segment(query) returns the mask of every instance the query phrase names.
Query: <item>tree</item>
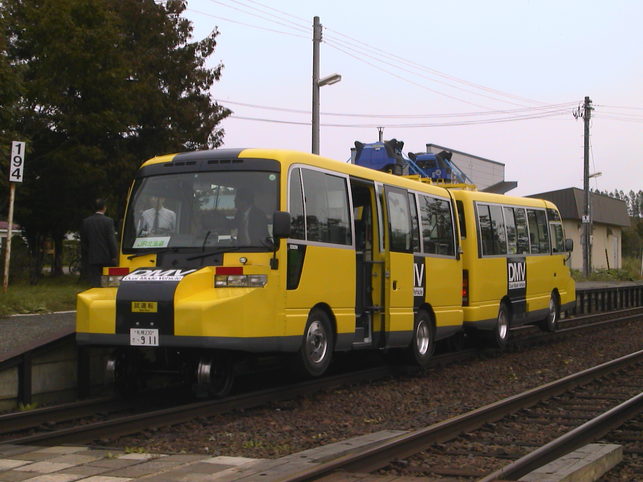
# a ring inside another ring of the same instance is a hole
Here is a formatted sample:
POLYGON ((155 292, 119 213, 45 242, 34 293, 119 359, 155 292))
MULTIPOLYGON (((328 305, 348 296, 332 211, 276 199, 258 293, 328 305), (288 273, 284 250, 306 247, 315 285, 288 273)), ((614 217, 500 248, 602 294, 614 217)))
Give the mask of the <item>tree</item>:
POLYGON ((187 6, 185 1, 172 0, 159 5, 151 0, 7 0, 0 7, 7 43, 2 52, 10 67, 22 68, 22 91, 19 98, 17 131, 30 140, 24 182, 17 194, 16 220, 25 228, 35 260, 34 272, 40 272, 41 244, 46 237, 53 238, 56 249, 54 272, 61 273, 62 238, 67 231, 77 230, 83 217, 89 214, 95 197, 108 197, 110 211, 117 219, 134 172, 141 161, 157 153, 216 147, 222 142, 223 132, 217 125, 230 112, 211 100, 210 89, 221 74, 222 64, 209 69, 204 64, 216 47, 217 30, 203 40, 191 43, 192 24, 180 16, 187 6))

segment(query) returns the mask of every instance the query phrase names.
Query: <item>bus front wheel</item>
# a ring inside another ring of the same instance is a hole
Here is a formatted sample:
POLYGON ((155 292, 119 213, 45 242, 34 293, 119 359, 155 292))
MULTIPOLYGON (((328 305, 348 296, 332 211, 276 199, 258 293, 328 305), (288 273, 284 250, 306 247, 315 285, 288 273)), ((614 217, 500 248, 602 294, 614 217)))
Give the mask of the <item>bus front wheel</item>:
POLYGON ((323 310, 315 309, 310 312, 304 333, 303 342, 299 352, 301 367, 305 374, 315 377, 322 375, 327 369, 331 363, 333 350, 333 334, 330 321, 328 316, 323 310))

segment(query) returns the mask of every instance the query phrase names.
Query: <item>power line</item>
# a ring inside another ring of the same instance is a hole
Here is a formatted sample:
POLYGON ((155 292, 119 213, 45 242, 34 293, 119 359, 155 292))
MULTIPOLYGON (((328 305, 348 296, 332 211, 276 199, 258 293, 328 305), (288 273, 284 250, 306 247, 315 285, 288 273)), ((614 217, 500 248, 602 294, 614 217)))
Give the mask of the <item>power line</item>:
MULTIPOLYGON (((440 127, 451 127, 512 122, 522 120, 531 120, 566 115, 568 111, 564 110, 519 116, 503 117, 455 122, 429 123, 401 124, 384 124, 380 123, 370 124, 355 124, 333 123, 321 123, 320 126, 327 127, 350 128, 375 128, 379 127, 390 128, 417 128, 440 127)), ((311 122, 301 121, 290 121, 255 117, 243 116, 233 114, 227 118, 243 120, 272 123, 309 126, 311 122)))
MULTIPOLYGON (((575 102, 566 102, 568 103, 554 104, 542 106, 526 107, 514 109, 493 110, 485 111, 454 113, 416 114, 371 114, 351 113, 321 112, 322 115, 342 117, 398 119, 444 118, 486 116, 498 114, 516 114, 542 111, 556 109, 561 113, 566 113, 575 102)), ((311 114, 311 110, 296 109, 262 105, 221 99, 214 99, 217 103, 234 105, 258 109, 309 115, 311 114)))
POLYGON ((268 31, 268 32, 291 36, 306 39, 309 37, 304 35, 270 28, 251 24, 237 20, 217 15, 212 14, 191 8, 187 8, 189 11, 212 18, 221 20, 248 27, 259 30, 268 31))
MULTIPOLYGON (((395 54, 389 53, 366 43, 328 28, 326 29, 332 31, 345 38, 350 39, 349 43, 356 43, 360 45, 364 45, 366 49, 371 51, 382 57, 387 57, 393 60, 420 70, 422 70, 449 80, 481 90, 505 97, 511 98, 525 102, 538 104, 542 102, 518 96, 495 89, 491 88, 453 76, 404 58, 395 54)), ((357 47, 359 49, 363 50, 365 48, 357 47)), ((505 99, 500 101, 507 102, 505 99)), ((439 82, 437 80, 432 81, 439 82)), ((454 86, 452 88, 458 88, 454 86)))
MULTIPOLYGON (((360 57, 365 56, 370 58, 377 62, 385 64, 422 78, 430 82, 439 83, 471 94, 488 98, 498 102, 502 102, 520 106, 521 104, 508 100, 509 98, 530 103, 538 103, 538 102, 467 81, 406 59, 397 55, 389 53, 340 32, 326 28, 327 31, 336 33, 335 39, 332 33, 329 39, 323 41, 340 52, 366 64, 406 82, 439 95, 474 106, 488 109, 488 107, 431 88, 402 76, 396 74, 360 57), (439 80, 410 69, 427 72, 447 80, 439 80), (489 93, 495 96, 485 94, 455 85, 456 83, 489 93), (346 50, 358 53, 357 57, 346 50), (377 52, 376 56, 368 52, 377 52), (500 99, 496 96, 506 97, 500 99)), ((213 3, 289 28, 293 28, 300 32, 310 33, 311 29, 309 25, 304 26, 306 21, 301 18, 254 0, 226 0, 238 6, 229 5, 220 0, 209 0, 213 3), (248 2, 259 7, 249 6, 248 2), (296 22, 289 19, 294 18, 296 22)), ((282 30, 276 33, 284 33, 282 30)))

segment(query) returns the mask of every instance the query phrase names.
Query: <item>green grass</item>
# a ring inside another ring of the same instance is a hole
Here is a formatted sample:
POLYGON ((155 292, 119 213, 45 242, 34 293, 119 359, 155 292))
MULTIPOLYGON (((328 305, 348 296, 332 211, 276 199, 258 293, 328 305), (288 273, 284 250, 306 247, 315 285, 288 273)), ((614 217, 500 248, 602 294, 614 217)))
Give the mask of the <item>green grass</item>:
POLYGON ((18 282, 9 285, 6 294, 0 290, 0 317, 5 317, 12 314, 39 313, 74 310, 76 305, 76 294, 88 288, 85 284, 79 283, 76 276, 64 276, 59 278, 44 278, 36 285, 32 285, 22 282, 18 282))
POLYGON ((642 279, 641 272, 641 261, 635 258, 627 257, 623 259, 622 268, 618 269, 598 269, 594 271, 587 277, 583 276, 582 272, 578 270, 572 270, 572 275, 575 281, 637 281, 642 279))

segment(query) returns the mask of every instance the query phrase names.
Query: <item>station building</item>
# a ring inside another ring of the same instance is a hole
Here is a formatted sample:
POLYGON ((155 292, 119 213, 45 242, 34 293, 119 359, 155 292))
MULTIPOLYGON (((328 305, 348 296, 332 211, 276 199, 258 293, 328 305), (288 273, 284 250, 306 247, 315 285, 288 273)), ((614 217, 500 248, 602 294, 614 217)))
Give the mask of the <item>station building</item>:
MULTIPOLYGON (((621 248, 623 228, 630 226, 626 202, 604 195, 590 192, 590 217, 592 221, 590 232, 590 265, 592 269, 618 269, 622 267, 622 253, 621 248)), ((566 188, 566 189, 534 194, 529 197, 546 199, 555 203, 560 210, 566 237, 574 240, 574 249, 570 260, 572 269, 583 270, 583 264, 582 245, 581 240, 584 197, 584 190, 577 188, 566 188)))

